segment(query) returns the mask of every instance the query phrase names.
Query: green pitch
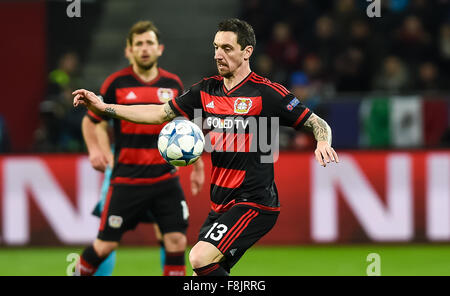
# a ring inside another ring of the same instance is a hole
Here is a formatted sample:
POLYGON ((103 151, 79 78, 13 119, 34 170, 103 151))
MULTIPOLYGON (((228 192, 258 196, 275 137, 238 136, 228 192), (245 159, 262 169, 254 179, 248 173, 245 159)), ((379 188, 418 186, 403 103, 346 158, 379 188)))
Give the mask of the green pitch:
MULTIPOLYGON (((359 245, 357 246, 301 246, 277 247, 262 246, 254 247, 248 251, 237 265, 232 269, 232 275, 272 275, 276 276, 283 275, 289 276, 302 275, 336 275, 365 276, 367 267, 374 261, 368 262, 366 257, 371 253, 379 253, 381 275, 450 275, 450 245, 359 245)), ((66 270, 72 261, 67 261, 67 256, 71 253, 80 253, 82 248, 0 248, 0 275, 66 275, 66 270)), ((121 276, 125 275, 154 276, 161 275, 159 259, 159 248, 155 247, 142 248, 134 247, 123 247, 118 250, 116 268, 113 275, 121 276)), ((187 272, 191 273, 190 264, 187 272)))

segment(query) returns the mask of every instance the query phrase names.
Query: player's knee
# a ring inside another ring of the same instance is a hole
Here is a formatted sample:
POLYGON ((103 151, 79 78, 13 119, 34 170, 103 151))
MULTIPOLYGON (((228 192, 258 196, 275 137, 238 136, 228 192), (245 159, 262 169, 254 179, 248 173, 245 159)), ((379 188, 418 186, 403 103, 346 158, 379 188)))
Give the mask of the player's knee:
POLYGON ((209 263, 204 263, 206 262, 206 258, 205 258, 198 252, 193 248, 190 252, 189 255, 189 260, 192 267, 194 269, 202 267, 208 264, 209 263))
POLYGON ((102 241, 97 239, 94 243, 93 246, 95 251, 100 258, 102 258, 106 257, 113 251, 118 247, 118 242, 110 242, 102 241))
POLYGON ((163 236, 164 241, 164 245, 167 251, 182 251, 186 248, 187 240, 186 236, 182 233, 178 232, 171 232, 173 233, 168 233, 163 236))
POLYGON ((202 249, 202 245, 196 244, 191 250, 189 254, 189 260, 191 265, 193 269, 199 268, 205 266, 214 262, 214 257, 210 255, 210 254, 207 249, 203 248, 202 249))

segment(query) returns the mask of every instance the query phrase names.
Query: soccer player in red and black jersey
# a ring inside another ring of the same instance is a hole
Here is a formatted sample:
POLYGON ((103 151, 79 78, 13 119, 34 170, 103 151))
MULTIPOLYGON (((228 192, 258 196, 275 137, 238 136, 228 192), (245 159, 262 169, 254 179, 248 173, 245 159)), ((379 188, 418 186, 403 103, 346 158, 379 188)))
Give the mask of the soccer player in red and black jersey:
MULTIPOLYGON (((115 119, 113 124, 114 134, 114 156, 112 156, 107 133, 107 117, 89 110, 82 126, 92 165, 97 169, 103 171, 108 165, 113 167, 109 188, 101 218, 98 236, 94 243, 83 251, 77 270, 82 275, 92 275, 105 258, 117 248, 123 233, 136 227, 138 223, 146 221, 149 210, 161 230, 166 252, 165 257, 164 275, 185 275, 184 254, 187 242, 185 232, 188 225, 188 211, 184 195, 179 182, 177 169, 164 160, 157 149, 157 139, 163 124, 150 126, 132 123, 123 120, 115 119)), ((163 51, 163 45, 159 43, 159 31, 150 21, 142 21, 135 24, 130 30, 128 37, 127 56, 131 62, 130 66, 109 76, 102 86, 100 92, 105 102, 124 105, 135 104, 157 104, 162 105, 182 92, 183 86, 177 75, 168 72, 158 67, 157 62, 163 51)), ((204 181, 203 165, 201 161, 195 164, 191 177, 193 195, 199 191, 204 181)))
POLYGON ((74 92, 74 106, 85 105, 90 109, 113 117, 140 123, 160 124, 181 115, 191 119, 198 116, 207 117, 204 126, 215 128, 208 134, 215 149, 211 154, 213 168, 211 178, 211 211, 199 233, 199 240, 190 253, 189 259, 196 275, 228 275, 232 267, 251 246, 272 229, 277 219, 280 209, 274 178, 273 162, 267 161, 267 152, 258 141, 252 141, 257 137, 269 138, 276 123, 298 129, 303 128, 312 131, 317 141, 315 156, 319 164, 325 167, 330 162, 339 162, 338 156, 331 146, 331 129, 327 123, 307 108, 284 87, 258 75, 251 71, 249 61, 256 43, 255 37, 252 27, 245 22, 237 19, 230 19, 220 23, 213 42, 219 75, 204 79, 190 88, 187 92, 163 105, 125 106, 106 104, 92 92, 82 89, 74 92))

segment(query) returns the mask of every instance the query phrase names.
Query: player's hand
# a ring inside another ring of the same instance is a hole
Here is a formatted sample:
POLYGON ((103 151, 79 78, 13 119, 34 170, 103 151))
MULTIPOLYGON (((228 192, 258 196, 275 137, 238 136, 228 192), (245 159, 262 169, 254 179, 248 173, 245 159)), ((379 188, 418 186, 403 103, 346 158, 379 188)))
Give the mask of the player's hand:
POLYGON ((203 186, 205 179, 204 171, 203 167, 203 163, 197 163, 199 164, 196 163, 202 160, 200 159, 193 165, 193 169, 191 173, 191 191, 194 196, 198 194, 201 190, 203 186))
POLYGON ((327 162, 328 163, 333 162, 339 163, 339 159, 337 154, 333 148, 331 147, 327 141, 321 141, 317 142, 317 147, 315 151, 315 157, 318 162, 321 166, 326 167, 327 162))
POLYGON ((76 107, 80 105, 84 105, 85 106, 92 111, 96 113, 101 112, 103 112, 106 106, 106 104, 102 101, 103 100, 94 94, 94 93, 84 89, 78 89, 73 92, 72 95, 74 95, 73 105, 76 107))
POLYGON ((109 162, 107 157, 99 150, 94 150, 89 153, 89 159, 92 166, 95 170, 102 172, 104 172, 109 162))

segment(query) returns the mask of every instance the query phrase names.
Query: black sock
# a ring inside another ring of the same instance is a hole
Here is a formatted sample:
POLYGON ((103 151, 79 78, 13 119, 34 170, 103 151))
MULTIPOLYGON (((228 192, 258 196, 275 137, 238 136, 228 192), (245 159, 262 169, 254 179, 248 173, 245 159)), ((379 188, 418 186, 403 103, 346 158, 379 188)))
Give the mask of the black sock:
POLYGON ((210 264, 199 268, 195 268, 193 269, 195 273, 199 276, 229 276, 229 273, 218 263, 212 263, 210 264))
POLYGON ((167 252, 167 251, 165 252, 166 256, 166 265, 185 265, 185 253, 184 251, 178 252, 167 252))
POLYGON ((90 246, 85 249, 80 257, 76 272, 80 275, 85 276, 93 275, 96 271, 98 267, 103 261, 106 257, 104 258, 99 257, 92 246, 90 246))
POLYGON ((180 252, 168 252, 166 251, 164 271, 163 274, 165 276, 185 276, 186 274, 185 259, 185 253, 184 251, 180 252))

